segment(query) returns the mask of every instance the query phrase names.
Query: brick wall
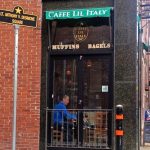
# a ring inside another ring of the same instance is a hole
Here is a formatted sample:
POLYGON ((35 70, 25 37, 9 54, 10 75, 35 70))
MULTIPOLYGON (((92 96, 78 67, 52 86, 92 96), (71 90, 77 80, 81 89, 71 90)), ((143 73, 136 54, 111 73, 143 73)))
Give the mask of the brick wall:
MULTIPOLYGON (((19 32, 19 52, 18 83, 18 88, 17 111, 17 150, 39 150, 40 114, 40 85, 41 63, 41 14, 42 8, 41 0, 0 0, 0 9, 4 9, 12 11, 14 7, 18 5, 23 7, 25 13, 29 14, 33 14, 38 16, 38 27, 36 28, 20 27, 19 32)), ((14 48, 14 29, 13 25, 11 25, 0 23, 0 150, 10 150, 12 147, 12 137, 13 101, 13 82, 14 48)))

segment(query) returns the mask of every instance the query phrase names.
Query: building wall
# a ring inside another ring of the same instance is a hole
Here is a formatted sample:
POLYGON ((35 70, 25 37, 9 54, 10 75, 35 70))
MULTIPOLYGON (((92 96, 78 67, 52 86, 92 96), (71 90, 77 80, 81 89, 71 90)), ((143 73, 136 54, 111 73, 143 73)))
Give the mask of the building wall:
POLYGON ((148 91, 146 91, 146 89, 148 86, 147 87, 148 83, 148 56, 146 51, 144 49, 143 51, 141 65, 141 144, 143 145, 144 127, 144 113, 148 106, 148 102, 147 104, 148 98, 148 91))
POLYGON ((137 54, 136 27, 137 21, 136 23, 137 9, 137 2, 134 0, 125 0, 127 1, 121 0, 119 1, 115 0, 115 4, 114 11, 115 12, 114 25, 115 30, 114 31, 115 40, 114 43, 115 47, 114 58, 115 63, 114 70, 114 98, 115 102, 114 105, 121 104, 123 105, 124 109, 124 120, 123 124, 124 132, 123 149, 126 150, 136 150, 138 145, 137 146, 138 138, 138 103, 137 94, 138 90, 137 79, 137 62, 136 58, 137 54))
MULTIPOLYGON (((19 57, 18 80, 17 118, 17 149, 30 149, 35 150, 39 149, 40 119, 40 95, 41 97, 41 138, 40 149, 43 149, 45 133, 44 134, 45 122, 45 118, 44 109, 46 105, 46 75, 47 52, 48 44, 47 23, 43 18, 42 46, 42 58, 41 55, 41 10, 42 5, 41 0, 1 0, 0 9, 12 10, 15 6, 19 5, 24 8, 25 13, 33 14, 38 16, 38 27, 34 29, 25 27, 20 27, 19 32, 19 57), (41 72, 42 70, 42 83, 40 83, 41 72), (42 60, 42 69, 41 66, 41 58, 42 60), (39 94, 41 89, 41 95, 39 94)), ((121 103, 124 107, 125 116, 124 127, 125 132, 124 141, 124 149, 132 150, 136 150, 137 134, 137 113, 136 108, 138 107, 136 104, 137 100, 136 93, 136 46, 136 0, 119 0, 121 2, 115 1, 114 12, 115 10, 115 27, 114 34, 115 32, 114 69, 114 106, 121 103)), ((1 46, 0 55, 0 114, 0 149, 11 149, 12 145, 12 123, 13 115, 12 117, 13 107, 13 79, 14 45, 14 26, 0 23, 0 48, 1 46)), ((65 9, 93 7, 97 7, 114 6, 113 1, 105 0, 100 1, 98 0, 93 1, 89 0, 85 1, 86 0, 74 0, 62 1, 59 0, 43 3, 43 16, 44 18, 44 11, 52 9, 65 9)))
MULTIPOLYGON (((136 60, 137 52, 137 40, 136 36, 137 31, 136 29, 137 21, 136 23, 137 13, 137 2, 134 0, 126 0, 128 1, 120 0, 119 2, 115 0, 115 4, 111 1, 86 1, 82 0, 76 1, 71 1, 46 1, 43 5, 43 12, 47 10, 60 9, 72 9, 76 8, 97 7, 114 6, 114 11, 115 15, 114 20, 114 48, 115 46, 114 53, 114 109, 116 104, 122 104, 124 108, 124 112, 125 116, 123 127, 124 127, 124 134, 125 132, 123 143, 123 150, 136 150, 138 147, 137 143, 138 141, 138 109, 137 88, 137 58, 136 60)), ((43 33, 42 31, 43 39, 42 37, 43 42, 42 47, 43 59, 42 84, 43 90, 42 95, 42 99, 46 101, 46 95, 44 91, 44 88, 46 84, 46 60, 47 56, 46 52, 48 45, 48 40, 47 42, 48 37, 47 30, 46 31, 47 23, 43 18, 43 33), (45 70, 44 68, 45 65, 45 70)), ((41 143, 44 143, 44 132, 42 127, 40 132, 43 133, 41 137, 41 143)), ((41 105, 44 109, 46 102, 42 101, 41 105)), ((44 128, 44 120, 43 118, 41 124, 44 128)), ((115 143, 115 138, 113 138, 113 142, 115 143)), ((43 114, 44 119, 44 113, 43 114)))
MULTIPOLYGON (((17 111, 17 146, 16 150, 23 149, 30 149, 35 150, 39 149, 40 119, 40 86, 41 64, 41 10, 42 5, 41 0, 0 0, 0 10, 4 9, 6 10, 13 11, 14 7, 19 5, 23 8, 25 13, 30 14, 37 15, 38 19, 37 28, 20 27, 19 32, 19 48, 18 85, 17 111)), ((0 23, 0 84, 0 143, 0 150, 10 150, 12 147, 12 137, 13 103, 13 76, 14 54, 14 29, 13 25, 4 24, 0 23)))
POLYGON ((150 25, 149 20, 144 19, 144 20, 141 21, 142 31, 142 42, 143 42, 148 45, 149 45, 150 40, 149 35, 150 37, 150 30, 149 23, 150 25))
POLYGON ((42 61, 41 82, 42 80, 41 85, 41 121, 40 126, 41 124, 40 137, 40 149, 43 150, 45 147, 45 137, 46 133, 45 132, 46 121, 46 116, 45 112, 47 96, 47 86, 48 80, 47 73, 49 68, 48 67, 48 49, 49 43, 48 38, 48 23, 45 19, 45 11, 48 10, 60 9, 60 10, 64 9, 68 9, 85 8, 90 8, 95 7, 93 8, 101 7, 105 7, 112 6, 112 8, 114 4, 114 0, 93 0, 95 1, 87 0, 79 0, 43 0, 43 12, 42 31, 42 61))
MULTIPOLYGON (((141 119, 140 117, 141 123, 141 145, 145 144, 144 143, 144 128, 145 114, 145 110, 149 109, 150 107, 150 90, 149 83, 150 79, 149 74, 150 61, 149 48, 147 48, 147 50, 144 49, 144 46, 143 49, 141 49, 142 54, 141 59, 141 119)), ((149 46, 150 42, 150 24, 148 19, 143 19, 141 20, 142 34, 142 43, 144 43, 148 46, 149 46)), ((146 16, 148 16, 148 11, 145 10, 148 10, 150 7, 150 6, 144 6, 140 8, 142 13, 142 18, 146 16)), ((142 0, 140 1, 142 5, 146 5, 150 4, 150 0, 142 0)))

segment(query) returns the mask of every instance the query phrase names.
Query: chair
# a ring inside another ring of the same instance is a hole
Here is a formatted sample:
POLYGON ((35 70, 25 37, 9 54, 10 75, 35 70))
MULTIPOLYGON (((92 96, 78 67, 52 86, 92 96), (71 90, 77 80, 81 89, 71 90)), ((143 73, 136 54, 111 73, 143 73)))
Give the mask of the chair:
POLYGON ((89 128, 85 128, 84 131, 84 143, 87 145, 93 145, 95 142, 95 128, 87 127, 89 128))
POLYGON ((86 120, 88 120, 88 124, 86 125, 85 126, 83 132, 84 130, 84 142, 85 146, 94 146, 95 144, 95 138, 96 140, 95 134, 96 136, 95 129, 96 129, 95 126, 95 112, 88 112, 90 113, 86 113, 85 118, 86 116, 86 120))
POLYGON ((52 133, 52 138, 51 136, 52 140, 52 144, 58 145, 62 145, 63 143, 63 131, 58 129, 53 129, 53 127, 51 131, 52 133))
POLYGON ((85 145, 96 146, 100 146, 100 147, 104 146, 106 147, 108 143, 108 138, 107 140, 108 136, 107 134, 108 129, 107 124, 107 112, 95 112, 95 113, 90 119, 90 121, 94 122, 94 123, 93 127, 89 126, 89 127, 84 128, 84 141, 85 145))
POLYGON ((96 137, 95 141, 96 143, 100 143, 101 146, 107 146, 107 143, 108 139, 107 141, 108 136, 107 133, 108 129, 107 124, 107 112, 97 112, 95 116, 95 123, 96 127, 95 132, 95 139, 96 137))

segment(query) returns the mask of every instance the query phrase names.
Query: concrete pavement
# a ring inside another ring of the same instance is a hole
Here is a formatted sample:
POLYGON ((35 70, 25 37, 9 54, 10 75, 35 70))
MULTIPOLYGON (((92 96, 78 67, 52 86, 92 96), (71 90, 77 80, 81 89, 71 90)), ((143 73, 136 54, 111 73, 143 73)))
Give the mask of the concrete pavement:
POLYGON ((145 147, 141 147, 140 150, 150 150, 150 146, 143 146, 145 147))

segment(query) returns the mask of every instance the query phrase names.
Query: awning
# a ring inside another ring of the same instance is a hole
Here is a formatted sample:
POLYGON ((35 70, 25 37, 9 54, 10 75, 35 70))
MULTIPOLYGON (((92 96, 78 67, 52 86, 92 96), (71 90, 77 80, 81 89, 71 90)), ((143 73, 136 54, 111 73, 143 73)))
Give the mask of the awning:
POLYGON ((94 8, 78 9, 64 10, 60 10, 46 11, 46 19, 48 20, 63 19, 73 19, 86 18, 101 17, 110 17, 110 10, 113 8, 111 7, 105 7, 101 8, 94 8))
POLYGON ((149 46, 147 44, 143 43, 142 42, 143 46, 143 50, 144 48, 148 53, 149 46))
POLYGON ((138 14, 137 19, 138 31, 141 32, 142 31, 141 24, 141 16, 139 15, 138 14))

